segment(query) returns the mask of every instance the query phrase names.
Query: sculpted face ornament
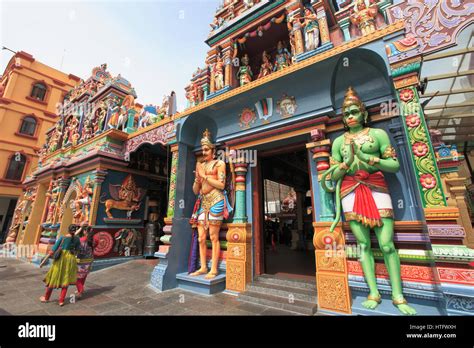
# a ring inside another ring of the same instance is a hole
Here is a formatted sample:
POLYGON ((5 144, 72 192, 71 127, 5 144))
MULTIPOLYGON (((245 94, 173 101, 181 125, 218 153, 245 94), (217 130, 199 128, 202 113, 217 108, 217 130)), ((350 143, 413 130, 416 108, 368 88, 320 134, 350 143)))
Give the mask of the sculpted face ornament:
POLYGON ((284 95, 282 99, 277 103, 277 112, 281 114, 282 118, 287 118, 292 116, 296 113, 297 107, 296 101, 295 97, 291 97, 286 95, 284 95))

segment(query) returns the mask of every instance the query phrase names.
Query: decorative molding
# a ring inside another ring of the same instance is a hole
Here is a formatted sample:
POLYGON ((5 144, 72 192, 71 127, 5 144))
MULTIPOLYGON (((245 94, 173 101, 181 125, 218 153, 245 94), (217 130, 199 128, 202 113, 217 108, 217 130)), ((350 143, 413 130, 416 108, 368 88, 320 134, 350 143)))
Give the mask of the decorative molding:
POLYGON ((417 185, 424 208, 429 208, 446 207, 446 199, 442 188, 440 175, 437 167, 436 160, 426 122, 419 100, 418 92, 415 86, 397 90, 397 97, 400 104, 400 110, 402 117, 402 121, 409 145, 412 149, 410 152, 410 157, 414 168, 417 181, 417 185), (419 152, 413 151, 414 147, 416 149, 423 146, 427 151, 419 152))
POLYGON ((474 285, 474 270, 470 269, 446 267, 437 267, 439 278, 441 282, 446 283, 465 284, 470 285, 474 285))
POLYGON ((474 260, 474 250, 470 249, 463 245, 445 245, 433 244, 432 247, 434 256, 437 261, 442 260, 459 262, 460 261, 465 262, 469 262, 474 260))
POLYGON ((466 235, 463 227, 459 225, 433 225, 429 224, 428 227, 429 236, 432 238, 453 239, 463 239, 466 235))
MULTIPOLYGON (((423 266, 407 265, 401 264, 401 276, 403 281, 432 282, 436 281, 434 272, 432 268, 427 266, 423 266)), ((347 261, 348 269, 350 274, 359 275, 363 276, 363 271, 359 261, 347 261)), ((390 278, 385 264, 379 263, 375 263, 376 277, 386 278, 390 278)))
POLYGON ((474 314, 474 297, 469 298, 467 297, 456 296, 454 295, 446 294, 446 305, 448 310, 453 310, 457 311, 464 312, 464 314, 474 314))
POLYGON ((245 291, 247 282, 248 284, 251 280, 252 265, 251 250, 251 232, 252 234, 251 224, 247 223, 227 223, 228 230, 226 235, 227 245, 226 274, 226 290, 228 290, 240 292, 245 291))
POLYGON ((128 140, 125 145, 125 156, 130 153, 136 151, 139 147, 145 143, 151 144, 152 145, 157 144, 166 145, 171 138, 175 137, 176 133, 176 128, 174 123, 170 122, 162 126, 141 134, 128 140))
POLYGON ((318 308, 342 313, 351 313, 351 304, 349 292, 349 286, 347 276, 343 274, 323 274, 317 273, 318 301, 318 308))
POLYGON ((455 45, 458 33, 465 27, 474 22, 474 3, 471 1, 449 0, 432 0, 428 1, 417 0, 405 1, 387 8, 387 16, 390 24, 401 20, 405 24, 406 36, 413 37, 418 41, 420 53, 425 54, 443 49, 455 45))

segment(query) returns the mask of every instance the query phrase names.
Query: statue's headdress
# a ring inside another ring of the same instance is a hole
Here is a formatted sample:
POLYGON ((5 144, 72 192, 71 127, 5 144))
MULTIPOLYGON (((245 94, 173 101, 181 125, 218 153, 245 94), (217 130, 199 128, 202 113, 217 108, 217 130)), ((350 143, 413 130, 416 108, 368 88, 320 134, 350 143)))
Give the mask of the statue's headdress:
POLYGON ((212 143, 211 138, 211 134, 209 130, 207 129, 203 132, 203 136, 201 140, 201 144, 202 146, 206 145, 210 147, 211 148, 215 148, 215 144, 212 143))
POLYGON ((342 107, 342 111, 344 112, 344 110, 348 107, 352 105, 357 105, 360 109, 361 112, 365 114, 364 119, 365 123, 367 123, 368 119, 368 115, 364 104, 354 89, 353 89, 351 85, 347 90, 344 99, 342 107))

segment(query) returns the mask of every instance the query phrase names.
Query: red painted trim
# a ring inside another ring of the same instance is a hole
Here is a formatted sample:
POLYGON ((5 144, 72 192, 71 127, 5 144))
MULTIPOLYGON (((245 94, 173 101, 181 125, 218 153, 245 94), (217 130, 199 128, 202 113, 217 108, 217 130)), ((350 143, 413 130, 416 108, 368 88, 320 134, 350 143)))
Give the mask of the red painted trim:
POLYGON ((57 114, 46 111, 43 112, 46 117, 54 118, 58 118, 59 116, 57 114))
POLYGON ((16 53, 16 56, 31 62, 33 62, 35 61, 34 57, 30 54, 26 52, 22 51, 20 51, 16 53))
POLYGON ((313 161, 311 149, 306 149, 308 158, 308 171, 310 187, 311 198, 312 214, 312 221, 315 222, 316 222, 316 217, 315 219, 316 214, 315 209, 316 211, 316 207, 314 203, 315 201, 315 199, 313 191, 312 174, 311 167, 311 162, 309 161, 313 161))
POLYGON ((262 197, 262 186, 261 169, 260 162, 261 161, 257 160, 257 166, 252 167, 252 201, 253 227, 255 236, 254 239, 255 243, 254 248, 255 261, 254 270, 256 276, 260 275, 264 273, 264 234, 263 221, 262 217, 263 213, 261 203, 262 197))
POLYGON ((77 75, 70 74, 67 76, 71 79, 77 81, 75 82, 80 82, 81 80, 81 78, 76 76, 77 75))
MULTIPOLYGON (((43 101, 33 98, 30 96, 26 96, 25 98, 30 101, 32 101, 36 103, 44 105, 48 105, 48 102, 43 101)), ((46 100, 46 95, 45 98, 46 100)))
POLYGON ((7 166, 5 167, 4 172, 4 173, 1 180, 13 183, 17 183, 21 184, 21 183, 26 177, 26 175, 28 171, 29 165, 31 161, 28 154, 23 150, 13 152, 9 157, 7 166), (17 154, 15 153, 19 153, 22 154, 25 158, 25 164, 20 180, 16 180, 8 179, 6 177, 8 170, 9 167, 13 157, 17 154))
POLYGON ((19 127, 15 135, 25 137, 30 139, 37 140, 40 127, 42 122, 40 118, 38 118, 35 114, 31 113, 33 114, 25 114, 21 119, 19 125, 19 127), (35 131, 34 130, 34 135, 32 136, 22 133, 21 134, 21 129, 24 119, 26 118, 29 117, 33 118, 36 122, 35 131))
POLYGON ((3 143, 9 144, 12 145, 19 146, 23 148, 30 148, 36 151, 40 149, 39 147, 25 144, 23 143, 18 143, 6 140, 0 140, 0 144, 3 143))
MULTIPOLYGON (((13 133, 17 136, 18 136, 30 139, 31 140, 38 140, 38 137, 36 136, 32 136, 18 132, 13 133)), ((37 132, 36 129, 35 132, 37 132)))
POLYGON ((63 82, 59 80, 52 78, 52 81, 56 84, 63 87, 66 86, 66 83, 63 82))
POLYGON ((51 87, 46 81, 42 80, 34 80, 31 84, 30 95, 26 97, 27 99, 44 105, 48 105, 49 100, 51 92, 51 87), (45 95, 43 100, 42 101, 31 97, 31 94, 35 85, 37 85, 38 84, 42 84, 46 89, 45 95))

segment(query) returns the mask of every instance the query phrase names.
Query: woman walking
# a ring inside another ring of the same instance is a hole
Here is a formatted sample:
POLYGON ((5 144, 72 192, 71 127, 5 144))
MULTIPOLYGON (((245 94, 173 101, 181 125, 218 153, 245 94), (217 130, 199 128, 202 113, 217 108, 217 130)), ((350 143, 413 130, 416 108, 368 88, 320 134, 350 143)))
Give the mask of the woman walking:
POLYGON ((75 233, 78 227, 77 225, 70 225, 69 227, 67 236, 62 236, 58 239, 50 252, 50 256, 59 255, 59 257, 55 259, 44 280, 46 287, 46 292, 44 296, 40 297, 40 301, 44 303, 49 302, 53 289, 61 289, 59 300, 59 305, 63 306, 66 297, 68 286, 76 284, 77 276, 77 263, 75 253, 78 249, 80 245, 79 238, 75 237, 75 233))
POLYGON ((76 294, 78 298, 82 297, 84 290, 84 286, 87 276, 92 269, 93 257, 93 250, 96 246, 97 242, 92 238, 91 228, 88 226, 82 226, 76 231, 75 235, 80 238, 80 244, 79 251, 77 255, 77 264, 78 268, 77 273, 77 280, 76 285, 77 289, 76 294))

